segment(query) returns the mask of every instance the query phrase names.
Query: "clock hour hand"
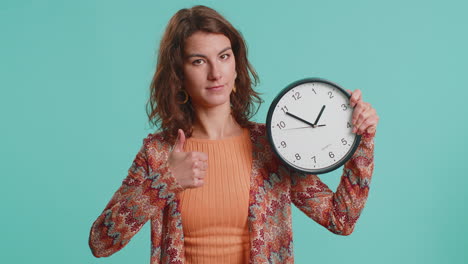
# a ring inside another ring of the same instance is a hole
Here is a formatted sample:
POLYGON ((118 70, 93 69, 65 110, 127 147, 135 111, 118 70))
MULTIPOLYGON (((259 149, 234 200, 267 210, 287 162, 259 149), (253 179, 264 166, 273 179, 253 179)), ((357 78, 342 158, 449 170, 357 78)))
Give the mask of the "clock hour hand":
POLYGON ((313 127, 314 129, 316 126, 316 125, 309 122, 295 115, 288 112, 286 112, 286 115, 288 115, 307 124, 313 127))
POLYGON ((313 125, 315 127, 317 124, 325 108, 325 105, 323 105, 315 121, 313 125))

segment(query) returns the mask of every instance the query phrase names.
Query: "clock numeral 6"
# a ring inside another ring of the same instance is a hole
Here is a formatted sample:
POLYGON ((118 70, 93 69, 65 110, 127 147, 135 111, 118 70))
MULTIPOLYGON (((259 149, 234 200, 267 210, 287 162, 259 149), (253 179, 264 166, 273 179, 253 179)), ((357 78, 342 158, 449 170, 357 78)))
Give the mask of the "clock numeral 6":
POLYGON ((297 100, 301 98, 301 96, 299 92, 295 92, 292 96, 295 100, 297 100))
POLYGON ((329 156, 330 158, 334 158, 336 156, 332 153, 334 152, 329 152, 329 156))
POLYGON ((343 145, 346 145, 347 143, 347 141, 343 138, 342 137, 341 141, 343 145))
POLYGON ((301 157, 297 152, 295 155, 296 160, 300 160, 301 158, 301 157))
POLYGON ((287 146, 287 145, 285 141, 281 141, 281 143, 280 143, 283 148, 286 148, 287 146))
POLYGON ((286 127, 284 126, 286 126, 284 121, 279 121, 281 122, 277 123, 278 128, 281 129, 286 127))

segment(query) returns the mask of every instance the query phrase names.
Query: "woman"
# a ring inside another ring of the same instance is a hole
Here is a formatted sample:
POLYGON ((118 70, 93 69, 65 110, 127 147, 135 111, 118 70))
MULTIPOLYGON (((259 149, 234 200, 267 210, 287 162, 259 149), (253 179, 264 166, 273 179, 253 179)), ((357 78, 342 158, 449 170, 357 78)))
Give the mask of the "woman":
POLYGON ((153 123, 160 122, 161 132, 148 135, 134 161, 126 178, 102 213, 92 226, 89 243, 95 257, 109 256, 124 247, 147 221, 151 221, 151 263, 289 263, 293 263, 291 215, 291 202, 314 220, 336 234, 347 235, 351 233, 367 198, 373 167, 373 138, 378 120, 375 110, 363 101, 359 90, 352 92, 351 104, 354 108, 353 115, 354 131, 363 136, 357 151, 345 165, 340 185, 334 194, 316 175, 305 175, 291 171, 278 160, 269 147, 264 125, 248 121, 255 111, 254 104, 261 101, 252 88, 258 79, 253 67, 249 64, 244 40, 235 28, 213 9, 202 6, 179 10, 171 19, 161 42, 157 67, 151 86, 151 96, 149 102, 149 118, 153 123))

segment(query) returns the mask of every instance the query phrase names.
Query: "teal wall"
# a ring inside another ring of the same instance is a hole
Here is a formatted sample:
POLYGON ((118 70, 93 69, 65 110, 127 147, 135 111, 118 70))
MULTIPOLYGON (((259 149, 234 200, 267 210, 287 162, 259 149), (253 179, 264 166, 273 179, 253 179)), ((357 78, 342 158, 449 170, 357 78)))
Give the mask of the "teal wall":
MULTIPOLYGON (((468 22, 466 1, 374 1, 368 0, 336 1, 116 1, 3 0, 0 4, 0 106, 1 236, 1 263, 47 263, 54 264, 113 263, 149 263, 149 229, 147 224, 123 250, 108 258, 94 259, 87 245, 89 229, 123 179, 146 135, 153 132, 147 122, 144 108, 148 95, 148 87, 155 67, 156 49, 167 21, 178 9, 200 3, 214 7, 229 19, 244 35, 249 47, 249 57, 260 75, 261 84, 257 87, 265 101, 254 120, 264 123, 269 105, 277 93, 292 81, 306 77, 321 77, 329 79, 349 89, 362 89, 365 101, 372 103, 381 118, 376 139, 375 170, 369 200, 353 234, 347 237, 333 235, 295 209, 293 215, 296 263, 468 263, 468 225, 467 128, 468 22)), ((331 188, 336 188, 340 171, 320 176, 331 188)))

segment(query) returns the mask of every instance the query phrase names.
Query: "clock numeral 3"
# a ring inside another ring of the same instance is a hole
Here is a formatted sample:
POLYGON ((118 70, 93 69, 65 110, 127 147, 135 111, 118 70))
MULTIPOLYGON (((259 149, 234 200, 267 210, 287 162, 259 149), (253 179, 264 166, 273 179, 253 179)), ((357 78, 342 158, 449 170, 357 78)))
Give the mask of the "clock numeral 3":
POLYGON ((277 123, 277 125, 279 128, 280 129, 285 128, 285 126, 286 126, 284 121, 279 121, 281 122, 277 123))
POLYGON ((297 100, 301 98, 301 96, 299 92, 295 92, 292 96, 295 100, 297 100))
POLYGON ((348 108, 346 104, 342 104, 341 107, 342 105, 343 111, 346 111, 348 108))

